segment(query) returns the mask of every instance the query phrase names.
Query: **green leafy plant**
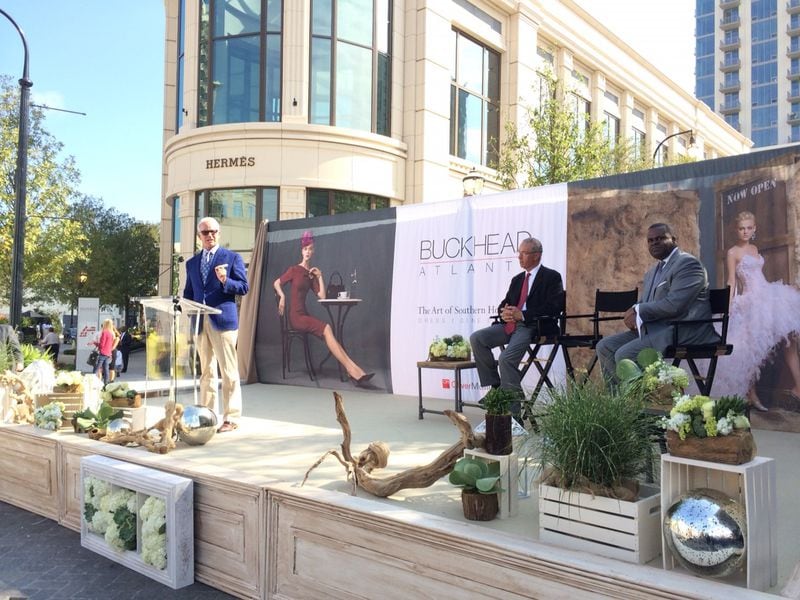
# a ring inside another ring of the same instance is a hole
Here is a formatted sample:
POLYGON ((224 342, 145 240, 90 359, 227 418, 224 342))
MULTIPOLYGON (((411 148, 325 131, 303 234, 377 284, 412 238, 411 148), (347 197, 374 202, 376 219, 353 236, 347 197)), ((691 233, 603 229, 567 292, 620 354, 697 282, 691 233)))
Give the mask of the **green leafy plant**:
POLYGON ((449 480, 453 485, 461 487, 468 491, 476 491, 483 494, 492 494, 501 491, 500 480, 499 462, 492 462, 488 463, 471 456, 464 456, 457 461, 449 476, 449 480))
POLYGON ((551 401, 545 414, 538 419, 540 436, 534 446, 544 468, 549 470, 548 482, 563 488, 598 486, 602 489, 619 487, 627 480, 636 478, 646 470, 654 458, 654 448, 651 437, 655 425, 654 419, 643 414, 644 403, 641 392, 634 387, 613 390, 598 382, 589 380, 582 382, 573 382, 568 386, 550 391, 551 401))
POLYGON ((493 388, 482 398, 482 405, 488 415, 503 415, 510 414, 511 410, 511 404, 516 401, 522 401, 524 398, 521 392, 517 390, 506 389, 502 388, 493 388))
POLYGON ((21 347, 23 358, 23 363, 25 367, 36 360, 44 359, 48 360, 52 360, 52 356, 49 351, 47 351, 37 346, 25 343, 22 343, 21 347))
POLYGON ((635 362, 629 359, 623 359, 617 364, 616 374, 622 386, 627 387, 631 386, 635 387, 645 395, 645 401, 657 404, 672 404, 676 398, 680 397, 690 381, 688 373, 683 369, 665 362, 659 352, 652 348, 645 348, 638 354, 635 362))
POLYGON ((76 412, 74 416, 79 429, 86 431, 93 428, 106 429, 110 421, 122 417, 124 413, 121 409, 113 407, 106 402, 102 402, 99 407, 96 414, 89 408, 76 412))

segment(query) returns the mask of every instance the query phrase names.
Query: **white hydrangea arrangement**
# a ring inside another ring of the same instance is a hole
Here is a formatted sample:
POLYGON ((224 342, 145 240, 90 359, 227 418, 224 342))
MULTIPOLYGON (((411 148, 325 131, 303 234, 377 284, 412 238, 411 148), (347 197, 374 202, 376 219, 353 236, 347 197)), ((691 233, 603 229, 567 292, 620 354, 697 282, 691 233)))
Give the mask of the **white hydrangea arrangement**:
POLYGON ((142 544, 141 555, 143 562, 162 570, 166 568, 167 563, 166 536, 166 504, 164 500, 154 496, 149 496, 142 506, 139 513, 142 522, 141 539, 142 544))
POLYGON ((136 550, 136 523, 137 501, 136 493, 126 488, 115 488, 103 480, 93 477, 87 477, 84 481, 84 517, 89 531, 102 535, 109 546, 118 551, 129 550, 136 550))
POLYGON ((456 334, 442 339, 437 335, 429 347, 429 353, 432 358, 437 359, 468 360, 471 352, 471 348, 468 341, 464 339, 461 335, 456 334))
POLYGON ((53 390, 59 392, 76 392, 82 390, 83 378, 83 374, 78 371, 66 371, 62 370, 56 372, 56 375, 53 390))
POLYGON ((62 418, 66 409, 65 404, 57 401, 35 409, 34 414, 34 427, 52 431, 57 431, 60 427, 62 423, 62 418))

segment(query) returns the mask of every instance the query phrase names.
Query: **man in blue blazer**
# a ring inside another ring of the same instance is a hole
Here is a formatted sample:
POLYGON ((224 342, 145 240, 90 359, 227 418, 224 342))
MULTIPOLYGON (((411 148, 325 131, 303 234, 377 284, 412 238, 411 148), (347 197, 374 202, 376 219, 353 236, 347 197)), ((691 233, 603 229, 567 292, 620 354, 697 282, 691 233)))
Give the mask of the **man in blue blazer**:
POLYGON ((541 242, 535 238, 527 238, 520 243, 518 249, 519 265, 524 270, 513 278, 506 295, 498 307, 499 322, 477 331, 471 335, 470 342, 481 385, 514 390, 522 392, 519 365, 534 336, 558 333, 557 319, 563 303, 563 285, 561 275, 556 271, 541 265, 542 247, 541 242), (502 345, 506 346, 496 361, 492 349, 502 345), (539 322, 544 330, 538 331, 539 322), (552 318, 540 320, 541 316, 552 318))
MULTIPOLYGON (((644 276, 642 297, 639 302, 627 311, 623 320, 629 331, 605 337, 597 345, 597 355, 605 377, 610 381, 616 380, 616 364, 625 357, 635 361, 639 352, 645 348, 653 348, 662 353, 673 341, 674 321, 705 319, 711 318, 707 273, 701 262, 691 254, 681 251, 669 225, 657 222, 647 229, 647 242, 650 255, 658 261, 644 276)), ((711 344, 719 342, 719 336, 710 324, 695 327, 681 327, 678 343, 711 344)))
POLYGON ((210 408, 214 409, 217 395, 215 357, 222 376, 223 423, 217 431, 224 432, 235 430, 238 426, 232 419, 241 416, 242 401, 236 345, 238 334, 238 314, 235 296, 247 294, 249 288, 244 264, 240 254, 219 246, 220 225, 214 218, 206 217, 199 222, 197 230, 203 250, 186 262, 186 273, 185 298, 219 309, 221 313, 204 317, 200 325, 199 337, 196 341, 201 370, 200 387, 200 402, 210 408))

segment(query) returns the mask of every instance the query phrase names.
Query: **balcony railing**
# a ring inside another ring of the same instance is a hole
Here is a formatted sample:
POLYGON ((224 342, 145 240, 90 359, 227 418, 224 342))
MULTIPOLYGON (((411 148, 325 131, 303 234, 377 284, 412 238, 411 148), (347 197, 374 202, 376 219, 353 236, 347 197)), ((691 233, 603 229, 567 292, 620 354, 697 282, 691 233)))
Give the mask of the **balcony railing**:
POLYGON ((800 0, 788 0, 786 5, 786 9, 788 14, 795 14, 800 13, 800 0))
POLYGON ((791 59, 800 57, 800 44, 795 45, 791 45, 787 47, 787 57, 791 59))
POLYGON ((739 111, 741 107, 740 101, 729 101, 731 102, 724 103, 720 105, 719 112, 723 114, 728 114, 739 111))
POLYGON ((739 16, 731 16, 720 20, 720 28, 723 30, 727 30, 740 27, 741 20, 739 16))
POLYGON ((791 91, 787 92, 787 102, 791 103, 795 103, 800 102, 800 91, 794 92, 791 91))
POLYGON ((787 70, 787 78, 790 80, 795 80, 800 79, 800 67, 794 67, 787 70))
POLYGON ((720 85, 719 91, 724 94, 725 93, 731 93, 738 92, 741 88, 741 82, 737 79, 738 80, 727 82, 722 82, 720 85))
POLYGON ((740 4, 740 0, 720 0, 719 5, 720 9, 724 10, 727 9, 737 8, 740 4))
POLYGON ((787 35, 791 36, 795 36, 800 35, 800 23, 794 23, 794 24, 790 22, 787 26, 787 35))
POLYGON ((720 62, 720 71, 724 72, 728 72, 740 69, 741 67, 741 60, 737 59, 738 60, 729 60, 720 62))
POLYGON ((720 41, 719 48, 722 51, 729 51, 738 49, 740 46, 740 39, 737 35, 735 38, 728 39, 724 39, 724 38, 720 41))

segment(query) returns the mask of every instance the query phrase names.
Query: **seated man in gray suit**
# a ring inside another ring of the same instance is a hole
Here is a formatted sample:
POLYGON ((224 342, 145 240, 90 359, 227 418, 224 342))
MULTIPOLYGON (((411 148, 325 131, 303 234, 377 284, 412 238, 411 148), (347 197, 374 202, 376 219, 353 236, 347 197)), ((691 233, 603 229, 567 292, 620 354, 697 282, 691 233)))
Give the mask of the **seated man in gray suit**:
MULTIPOLYGON (((605 337, 597 345, 597 353, 605 378, 610 381, 615 381, 616 364, 621 360, 627 358, 635 361, 638 354, 643 348, 653 348, 662 353, 673 341, 673 321, 711 318, 711 313, 706 270, 697 258, 680 250, 669 225, 657 222, 647 229, 647 244, 651 256, 659 261, 644 276, 643 294, 639 302, 626 312, 624 321, 629 331, 605 337)), ((680 329, 679 343, 715 343, 719 341, 719 337, 711 325, 707 324, 693 328, 685 327, 680 329)))

